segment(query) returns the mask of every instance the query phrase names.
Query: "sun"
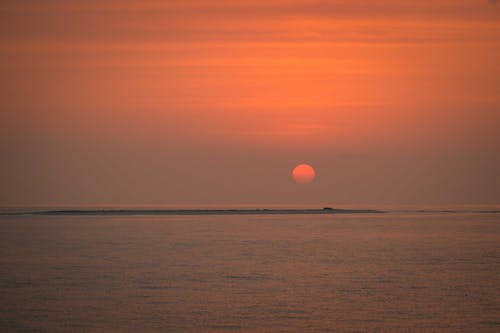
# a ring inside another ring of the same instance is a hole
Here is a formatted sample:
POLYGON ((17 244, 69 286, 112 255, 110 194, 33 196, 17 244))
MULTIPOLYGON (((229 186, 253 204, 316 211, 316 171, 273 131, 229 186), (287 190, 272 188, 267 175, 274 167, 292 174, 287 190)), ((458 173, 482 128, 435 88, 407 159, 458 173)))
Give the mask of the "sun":
POLYGON ((315 171, 313 167, 308 164, 300 164, 295 167, 292 172, 292 177, 295 182, 300 184, 304 184, 311 183, 315 178, 315 171))

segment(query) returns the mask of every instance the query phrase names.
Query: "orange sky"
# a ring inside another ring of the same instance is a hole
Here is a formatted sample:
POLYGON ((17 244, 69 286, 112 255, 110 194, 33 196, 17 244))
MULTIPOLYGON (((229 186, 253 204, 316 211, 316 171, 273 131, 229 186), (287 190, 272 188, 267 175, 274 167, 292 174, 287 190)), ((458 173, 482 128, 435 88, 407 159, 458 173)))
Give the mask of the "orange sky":
POLYGON ((462 0, 410 1, 383 0, 371 2, 290 0, 260 1, 73 1, 53 0, 0 3, 0 150, 2 154, 0 204, 10 205, 181 204, 350 204, 409 203, 413 204, 500 203, 500 6, 491 1, 462 0), (290 171, 302 161, 317 167, 317 181, 302 188, 290 180, 290 171))

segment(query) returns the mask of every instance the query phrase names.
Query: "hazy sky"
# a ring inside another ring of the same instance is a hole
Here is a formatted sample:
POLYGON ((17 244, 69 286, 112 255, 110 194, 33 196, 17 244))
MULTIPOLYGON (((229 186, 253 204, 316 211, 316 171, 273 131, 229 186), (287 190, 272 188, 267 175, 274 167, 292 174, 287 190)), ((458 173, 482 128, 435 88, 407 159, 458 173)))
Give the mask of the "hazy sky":
POLYGON ((350 204, 500 204, 500 5, 490 0, 390 0, 368 1, 327 0, 230 0, 129 1, 25 0, 0 3, 0 205, 240 205, 311 204, 340 206, 350 204), (295 184, 289 176, 294 166, 304 162, 316 167, 317 179, 309 185, 295 184))

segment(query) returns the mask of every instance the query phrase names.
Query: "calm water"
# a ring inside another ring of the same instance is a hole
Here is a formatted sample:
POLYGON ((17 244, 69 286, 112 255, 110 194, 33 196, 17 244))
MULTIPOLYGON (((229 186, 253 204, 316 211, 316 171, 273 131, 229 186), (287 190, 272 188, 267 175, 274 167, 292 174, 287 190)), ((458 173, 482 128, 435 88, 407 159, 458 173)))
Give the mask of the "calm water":
POLYGON ((389 214, 253 216, 0 216, 0 332, 492 332, 500 332, 500 214, 389 214))

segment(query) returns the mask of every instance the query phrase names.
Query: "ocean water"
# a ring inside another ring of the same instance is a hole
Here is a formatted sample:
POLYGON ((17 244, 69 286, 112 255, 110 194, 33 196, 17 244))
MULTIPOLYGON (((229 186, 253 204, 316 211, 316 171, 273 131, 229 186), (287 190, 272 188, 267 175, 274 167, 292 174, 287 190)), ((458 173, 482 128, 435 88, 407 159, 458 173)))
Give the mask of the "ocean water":
POLYGON ((500 214, 422 212, 418 213, 298 215, 81 216, 0 216, 0 332, 500 332, 500 214))

